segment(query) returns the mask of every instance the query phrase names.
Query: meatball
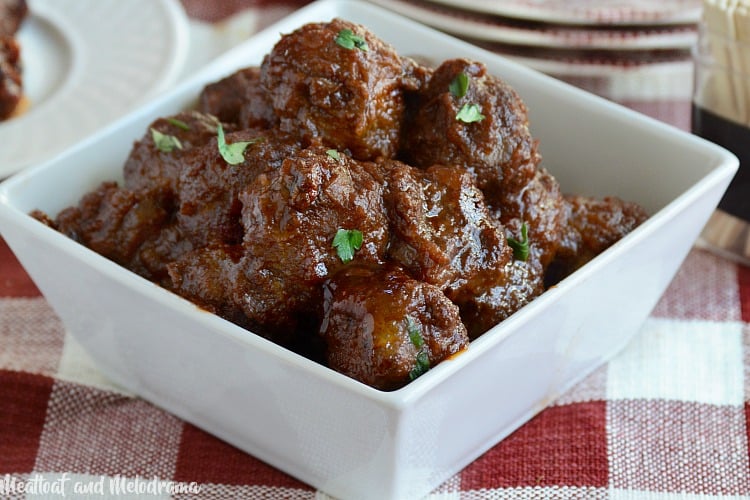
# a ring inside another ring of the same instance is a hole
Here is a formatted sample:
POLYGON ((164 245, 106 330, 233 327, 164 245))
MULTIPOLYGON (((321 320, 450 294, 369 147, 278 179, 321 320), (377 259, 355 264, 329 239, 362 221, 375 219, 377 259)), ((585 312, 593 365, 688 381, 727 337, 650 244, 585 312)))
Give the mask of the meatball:
POLYGON ((135 142, 124 166, 124 186, 131 191, 144 191, 161 190, 172 195, 177 194, 179 177, 185 158, 193 148, 202 146, 217 135, 217 127, 219 123, 214 116, 194 111, 185 111, 171 117, 160 118, 154 121, 140 140, 135 142), (156 140, 161 138, 159 145, 156 140))
POLYGON ((278 120, 274 113, 270 100, 260 82, 260 67, 250 67, 239 70, 227 77, 206 86, 201 93, 199 99, 199 110, 217 116, 222 122, 236 124, 240 129, 251 128, 272 128, 277 124, 278 120))
POLYGON ((306 310, 319 319, 320 311, 320 285, 346 263, 332 244, 339 230, 359 232, 362 236, 361 247, 354 253, 352 262, 383 263, 388 242, 388 227, 383 200, 384 181, 380 167, 373 163, 357 161, 343 154, 327 154, 325 149, 315 147, 301 151, 285 160, 279 168, 260 175, 239 195, 242 206, 242 221, 245 232, 243 243, 246 253, 244 272, 252 282, 239 299, 248 316, 268 328, 285 315, 297 322, 299 313, 306 310))
POLYGON ((240 219, 242 207, 238 197, 244 188, 261 173, 279 168, 285 158, 291 155, 300 148, 299 144, 287 134, 274 130, 264 130, 249 129, 226 134, 225 143, 248 142, 243 154, 245 160, 235 165, 228 163, 219 152, 217 137, 213 137, 205 146, 188 151, 182 159, 182 166, 179 179, 179 207, 177 218, 180 229, 196 247, 202 247, 214 241, 224 244, 237 244, 241 242, 244 234, 240 219))
POLYGON ((415 278, 437 286, 459 304, 466 296, 474 293, 477 282, 500 282, 503 268, 513 254, 505 239, 502 228, 492 219, 481 192, 475 185, 473 178, 465 169, 435 165, 423 171, 398 162, 390 162, 385 200, 393 236, 388 257, 403 266, 415 278))
POLYGON ((55 220, 55 225, 59 231, 111 260, 132 270, 149 279, 152 275, 140 264, 139 251, 144 242, 157 238, 163 226, 168 219, 168 214, 158 199, 138 194, 118 186, 112 182, 104 182, 97 189, 83 197, 78 206, 63 210, 55 220))
POLYGON ((138 252, 138 262, 144 276, 150 276, 151 280, 158 283, 166 288, 171 288, 171 280, 168 275, 167 265, 195 249, 192 242, 186 237, 175 222, 172 215, 170 221, 165 224, 154 238, 145 239, 138 252))
POLYGON ((0 120, 6 119, 13 114, 20 102, 23 96, 23 86, 20 63, 20 49, 16 41, 9 36, 0 36, 0 120))
POLYGON ((622 200, 616 197, 606 197, 599 199, 582 196, 565 196, 565 207, 568 212, 568 223, 561 238, 561 243, 553 261, 548 269, 546 279, 549 286, 556 283, 608 248, 638 226, 648 218, 648 214, 640 205, 622 200))
POLYGON ((256 259, 247 256, 242 245, 223 245, 215 243, 209 246, 186 252, 167 265, 169 277, 166 287, 206 309, 222 317, 286 347, 301 351, 311 344, 317 330, 322 300, 321 290, 315 287, 299 288, 299 293, 292 293, 294 283, 290 281, 287 274, 266 268, 256 259))
MULTIPOLYGON (((385 197, 392 233, 388 256, 407 270, 412 277, 437 286, 460 308, 461 315, 471 338, 475 338, 516 311, 544 291, 543 268, 540 258, 544 247, 529 241, 529 255, 517 258, 504 233, 513 233, 502 226, 490 212, 472 176, 462 168, 437 165, 421 170, 396 162, 389 162, 388 187, 385 197)), ((522 213, 529 215, 530 225, 540 233, 549 228, 545 216, 552 212, 543 212, 535 221, 536 208, 520 207, 522 213)), ((529 188, 519 198, 534 202, 540 194, 529 188)), ((548 237, 543 233, 539 239, 548 237)))
POLYGON ((232 290, 237 284, 240 268, 239 263, 243 254, 241 246, 216 245, 202 248, 187 252, 167 265, 170 280, 169 289, 212 312, 243 326, 249 326, 243 313, 232 301, 232 290))
POLYGON ((557 181, 544 167, 539 166, 534 175, 524 187, 516 192, 504 192, 496 197, 496 205, 493 214, 506 228, 507 236, 521 239, 522 227, 525 223, 531 253, 530 258, 540 263, 542 268, 546 268, 556 253, 562 234, 567 223, 568 212, 565 207, 564 199, 557 181))
POLYGON ((529 130, 526 106, 514 89, 501 79, 489 74, 483 64, 463 59, 454 59, 443 62, 434 72, 428 83, 409 104, 405 128, 411 133, 402 135, 401 157, 406 163, 425 168, 438 163, 465 167, 476 177, 478 186, 485 194, 489 203, 494 205, 496 196, 504 192, 517 192, 532 179, 540 159, 536 143, 529 130))
POLYGON ((26 0, 0 0, 0 37, 11 37, 17 32, 22 22, 26 17, 28 13, 28 6, 26 0))
POLYGON ((491 328, 504 320, 544 292, 544 274, 538 261, 513 259, 503 268, 502 281, 493 283, 487 283, 482 287, 478 287, 475 295, 469 297, 460 304, 461 316, 470 338, 475 339, 491 328))
POLYGON ((264 60, 261 67, 261 81, 267 91, 282 129, 299 133, 307 140, 317 139, 330 147, 349 152, 357 159, 370 160, 380 157, 393 158, 397 152, 405 104, 405 93, 419 89, 428 72, 410 59, 400 57, 391 46, 382 41, 364 27, 339 19, 326 23, 308 24, 290 34, 283 36, 264 60))
POLYGON ((435 286, 415 280, 395 266, 349 266, 333 276, 324 285, 324 317, 319 331, 326 344, 326 359, 331 368, 382 391, 398 389, 441 361, 468 347, 468 338, 457 307, 435 286))
POLYGON ((515 90, 502 80, 487 73, 485 65, 464 59, 447 60, 436 69, 427 86, 419 92, 407 110, 406 126, 412 133, 403 136, 401 154, 405 161, 423 168, 439 163, 465 167, 476 179, 477 185, 483 193, 492 213, 508 229, 508 236, 520 237, 522 225, 526 224, 533 255, 545 267, 554 255, 565 218, 560 190, 556 180, 540 165, 541 159, 536 142, 529 131, 527 109, 515 90), (465 109, 474 109, 474 116, 461 114, 465 109))

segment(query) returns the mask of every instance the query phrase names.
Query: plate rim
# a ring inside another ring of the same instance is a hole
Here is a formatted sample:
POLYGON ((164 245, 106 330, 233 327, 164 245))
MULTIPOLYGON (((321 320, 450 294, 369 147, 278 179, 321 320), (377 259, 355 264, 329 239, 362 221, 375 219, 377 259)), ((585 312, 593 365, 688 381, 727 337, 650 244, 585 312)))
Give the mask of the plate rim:
MULTIPOLYGON (((43 162, 60 154, 101 127, 128 113, 132 106, 139 105, 170 87, 176 80, 186 63, 189 45, 189 27, 187 15, 178 0, 139 0, 157 6, 163 13, 165 22, 160 30, 169 48, 167 57, 162 58, 159 71, 151 73, 147 84, 143 85, 143 92, 136 100, 120 103, 112 116, 93 120, 84 134, 72 134, 67 138, 54 143, 52 147, 29 151, 29 148, 16 148, 5 155, 0 147, 0 180, 7 178, 37 163, 43 162)), ((71 108, 65 107, 54 112, 49 109, 51 105, 65 105, 93 88, 100 89, 102 85, 84 85, 81 75, 91 63, 92 56, 86 52, 93 50, 97 53, 103 53, 75 29, 77 18, 67 13, 59 0, 29 0, 29 17, 33 17, 40 23, 49 25, 63 36, 70 52, 70 63, 61 78, 61 84, 36 109, 33 104, 20 116, 0 122, 0 141, 14 141, 30 131, 38 135, 40 124, 71 108)), ((107 5, 117 5, 117 0, 99 0, 107 5)), ((117 93, 111 91, 106 97, 116 99, 117 93)), ((21 58, 23 64, 25 55, 22 47, 21 58)), ((131 11, 138 10, 128 6, 131 11)), ((99 16, 96 22, 102 22, 99 16)))
POLYGON ((620 50, 689 49, 697 40, 697 26, 690 24, 679 24, 660 26, 627 25, 617 30, 602 30, 595 26, 544 24, 536 28, 532 26, 514 26, 512 22, 535 22, 529 20, 508 18, 505 24, 498 16, 473 10, 460 9, 439 1, 428 3, 423 0, 370 0, 374 3, 437 29, 462 37, 490 42, 513 44, 531 47, 546 47, 551 46, 574 49, 620 50), (488 16, 481 20, 479 16, 488 16))
POLYGON ((423 0, 432 3, 437 3, 463 9, 523 19, 549 22, 585 25, 657 25, 682 24, 698 22, 701 10, 699 2, 692 2, 696 5, 691 9, 685 9, 686 0, 673 0, 669 3, 672 8, 664 8, 662 1, 654 4, 661 5, 662 9, 652 14, 642 11, 637 15, 633 9, 624 6, 613 9, 610 13, 605 15, 601 9, 585 9, 577 8, 564 0, 547 0, 540 2, 536 2, 529 0, 508 0, 499 2, 490 0, 423 0), (556 8, 544 8, 543 4, 548 4, 554 1, 560 5, 556 8))

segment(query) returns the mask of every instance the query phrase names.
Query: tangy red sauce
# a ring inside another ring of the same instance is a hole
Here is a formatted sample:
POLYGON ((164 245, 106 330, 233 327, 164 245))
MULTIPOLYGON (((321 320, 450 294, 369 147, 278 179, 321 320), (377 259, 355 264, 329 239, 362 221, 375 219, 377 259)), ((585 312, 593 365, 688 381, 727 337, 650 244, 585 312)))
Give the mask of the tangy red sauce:
POLYGON ((728 213, 745 220, 750 221, 750 127, 736 123, 697 105, 693 104, 692 109, 692 130, 695 134, 726 148, 734 153, 740 159, 740 167, 719 204, 719 208, 728 213))

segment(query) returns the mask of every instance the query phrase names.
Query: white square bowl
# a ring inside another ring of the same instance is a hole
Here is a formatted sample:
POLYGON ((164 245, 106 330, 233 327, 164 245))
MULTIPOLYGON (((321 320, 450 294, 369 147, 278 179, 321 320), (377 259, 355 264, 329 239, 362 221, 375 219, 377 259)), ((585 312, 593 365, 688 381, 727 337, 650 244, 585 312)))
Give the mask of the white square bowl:
POLYGON ((47 163, 23 171, 0 185, 0 231, 73 336, 86 348, 107 376, 140 396, 315 487, 341 498, 415 498, 423 495, 460 470, 621 349, 634 336, 668 284, 734 174, 739 162, 732 154, 712 144, 371 5, 356 1, 324 0, 300 10, 225 55, 181 85, 47 163), (121 168, 134 140, 139 138, 152 120, 193 105, 202 87, 244 66, 257 65, 280 37, 307 22, 329 20, 336 15, 365 25, 404 55, 423 56, 439 61, 454 57, 475 58, 516 88, 529 107, 532 132, 540 141, 545 165, 557 177, 565 191, 598 196, 613 195, 642 204, 652 215, 645 223, 594 260, 471 344, 465 353, 439 365, 409 385, 394 392, 380 392, 290 352, 216 316, 118 266, 31 218, 27 213, 36 208, 53 215, 105 180, 121 180, 121 168))

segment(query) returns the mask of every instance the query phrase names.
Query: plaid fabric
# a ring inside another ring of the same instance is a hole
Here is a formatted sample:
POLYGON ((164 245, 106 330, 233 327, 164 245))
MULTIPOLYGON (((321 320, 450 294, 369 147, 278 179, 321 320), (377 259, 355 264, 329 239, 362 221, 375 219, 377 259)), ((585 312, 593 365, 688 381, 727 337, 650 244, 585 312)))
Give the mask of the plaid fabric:
MULTIPOLYGON (((750 413, 750 270, 695 248, 689 256, 641 332, 626 350, 432 493, 429 498, 487 499, 492 498, 652 498, 656 499, 750 497, 750 469, 748 461, 748 434, 750 413)), ((73 494, 73 485, 96 488, 102 482, 106 498, 111 482, 157 498, 170 498, 166 482, 161 495, 142 489, 168 480, 172 487, 197 488, 175 498, 326 498, 325 495, 111 384, 96 371, 87 355, 65 330, 3 242, 0 249, 0 454, 0 497, 12 481, 51 486, 67 477, 67 493, 73 494)))
MULTIPOLYGON (((695 248, 689 256, 635 341, 623 352, 428 496, 432 499, 548 498, 675 499, 750 498, 750 471, 748 447, 750 417, 750 270, 695 248)), ((329 497, 136 397, 105 379, 73 338, 69 335, 5 244, 0 239, 0 497, 33 498, 89 497, 304 499, 329 497)), ((272 8, 274 17, 306 2, 224 1, 183 0, 187 11, 194 18, 214 21, 240 8, 251 7, 262 20, 272 8)), ((664 120, 683 125, 690 103, 683 103, 676 117, 672 106, 664 120)), ((658 115, 658 106, 639 110, 658 115)))

